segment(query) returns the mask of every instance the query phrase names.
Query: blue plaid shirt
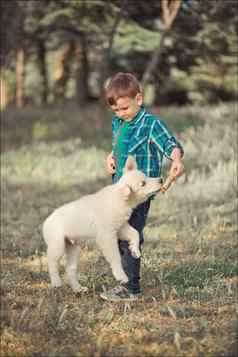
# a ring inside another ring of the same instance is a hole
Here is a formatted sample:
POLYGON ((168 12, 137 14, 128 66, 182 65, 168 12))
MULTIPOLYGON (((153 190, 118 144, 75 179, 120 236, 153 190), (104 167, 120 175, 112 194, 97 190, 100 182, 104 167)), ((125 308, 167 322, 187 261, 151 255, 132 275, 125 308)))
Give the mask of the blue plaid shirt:
POLYGON ((123 148, 122 152, 118 152, 118 141, 121 129, 125 121, 116 116, 112 118, 112 152, 116 159, 117 164, 116 167, 116 172, 113 178, 113 183, 119 180, 123 173, 123 169, 125 165, 128 155, 132 155, 136 160, 139 169, 148 177, 158 177, 161 175, 162 163, 164 156, 169 159, 172 152, 175 147, 178 147, 183 153, 183 149, 181 145, 168 129, 159 117, 148 113, 142 105, 141 109, 134 118, 130 121, 127 129, 122 138, 123 142, 123 148))

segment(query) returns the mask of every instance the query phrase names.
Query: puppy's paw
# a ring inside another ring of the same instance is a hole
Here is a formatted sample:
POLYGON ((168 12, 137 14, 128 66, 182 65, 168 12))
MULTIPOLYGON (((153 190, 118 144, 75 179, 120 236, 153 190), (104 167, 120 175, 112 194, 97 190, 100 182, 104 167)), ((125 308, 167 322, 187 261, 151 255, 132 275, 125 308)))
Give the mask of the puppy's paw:
POLYGON ((134 244, 132 245, 133 244, 129 245, 129 248, 132 256, 137 259, 141 257, 141 253, 138 246, 134 244))
POLYGON ((123 272, 118 273, 120 272, 114 272, 114 277, 115 275, 116 280, 122 283, 126 283, 128 282, 128 278, 126 274, 122 271, 123 272))
POLYGON ((135 258, 137 259, 141 257, 141 254, 139 250, 137 249, 131 249, 131 255, 135 258))
POLYGON ((89 290, 87 287, 83 286, 81 286, 80 291, 82 293, 87 293, 89 290))
POLYGON ((62 282, 60 278, 52 278, 51 284, 53 288, 58 288, 62 287, 62 282))
POLYGON ((86 293, 88 292, 88 288, 84 286, 82 286, 79 284, 72 286, 73 291, 78 294, 79 293, 81 294, 86 293))
POLYGON ((119 283, 126 284, 129 280, 127 276, 125 278, 118 280, 121 282, 119 283))

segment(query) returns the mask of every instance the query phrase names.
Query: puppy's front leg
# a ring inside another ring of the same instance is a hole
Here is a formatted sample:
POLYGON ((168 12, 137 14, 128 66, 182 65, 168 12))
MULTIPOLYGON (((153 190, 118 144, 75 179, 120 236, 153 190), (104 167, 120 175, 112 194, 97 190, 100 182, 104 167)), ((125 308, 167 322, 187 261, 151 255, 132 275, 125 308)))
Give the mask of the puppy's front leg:
POLYGON ((123 269, 121 261, 121 258, 118 245, 118 239, 116 233, 112 232, 107 232, 103 231, 98 233, 96 240, 98 245, 102 251, 103 254, 106 259, 110 265, 112 269, 112 272, 117 281, 124 283, 128 282, 128 278, 123 269))
POLYGON ((136 229, 135 229, 130 225, 127 222, 120 230, 118 234, 119 239, 128 241, 129 245, 129 248, 133 257, 136 258, 140 258, 141 255, 139 247, 139 234, 136 229))

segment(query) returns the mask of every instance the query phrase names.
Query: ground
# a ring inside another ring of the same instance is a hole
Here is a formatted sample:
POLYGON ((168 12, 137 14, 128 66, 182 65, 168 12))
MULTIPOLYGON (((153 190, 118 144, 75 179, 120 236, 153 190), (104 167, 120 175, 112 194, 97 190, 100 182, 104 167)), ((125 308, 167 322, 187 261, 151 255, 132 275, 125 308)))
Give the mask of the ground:
MULTIPOLYGON (((14 126, 8 125, 8 142, 2 153, 2 199, 1 224, 2 230, 1 251, 1 356, 108 356, 113 357, 172 356, 237 356, 237 222, 236 215, 237 203, 231 183, 223 179, 222 184, 216 187, 216 181, 212 181, 214 172, 223 178, 223 164, 225 177, 229 176, 230 165, 228 161, 210 171, 204 177, 198 162, 188 168, 188 176, 153 203, 145 232, 146 238, 143 250, 141 282, 142 293, 137 303, 112 303, 101 300, 99 295, 101 291, 116 284, 109 267, 94 244, 81 246, 79 281, 90 288, 88 294, 75 295, 68 286, 63 261, 60 269, 65 285, 59 289, 51 289, 46 260, 46 248, 41 235, 41 224, 50 212, 61 204, 96 190, 110 182, 103 172, 107 148, 100 140, 94 149, 88 140, 76 140, 69 135, 64 141, 29 140, 29 135, 14 134, 14 126), (54 169, 59 159, 59 167, 52 172, 51 165, 54 169), (205 181, 207 192, 201 190, 205 181)), ((202 126, 197 129, 190 123, 193 129, 188 128, 186 136, 193 135, 193 130, 202 130, 202 126)), ((186 131, 182 127, 181 136, 186 131)), ((186 145, 191 145, 192 139, 186 145)))

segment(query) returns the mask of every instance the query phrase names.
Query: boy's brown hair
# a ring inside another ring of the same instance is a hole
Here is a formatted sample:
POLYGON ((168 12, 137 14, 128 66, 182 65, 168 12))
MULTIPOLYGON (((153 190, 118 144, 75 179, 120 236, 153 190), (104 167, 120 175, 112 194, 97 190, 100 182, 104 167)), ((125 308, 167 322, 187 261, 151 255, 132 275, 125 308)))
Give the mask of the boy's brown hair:
POLYGON ((105 91, 106 101, 107 101, 109 105, 115 105, 118 98, 124 97, 128 97, 133 98, 139 93, 141 93, 141 88, 140 84, 137 79, 133 74, 129 73, 127 73, 119 72, 112 78, 111 79, 106 87, 105 91))

